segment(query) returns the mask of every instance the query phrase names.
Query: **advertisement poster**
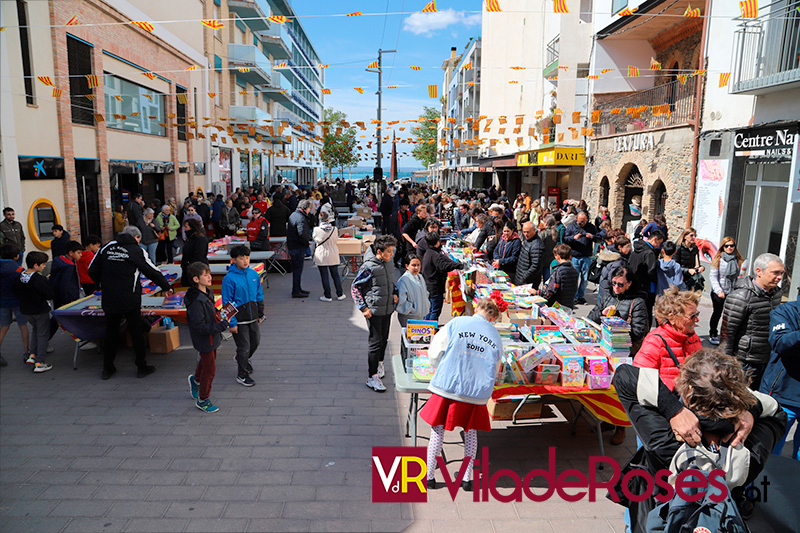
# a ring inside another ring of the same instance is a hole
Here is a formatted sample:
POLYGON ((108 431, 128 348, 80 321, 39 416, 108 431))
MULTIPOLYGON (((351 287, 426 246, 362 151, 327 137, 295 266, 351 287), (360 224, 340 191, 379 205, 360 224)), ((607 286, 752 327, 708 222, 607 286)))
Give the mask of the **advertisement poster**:
POLYGON ((729 161, 725 160, 702 160, 699 164, 695 209, 694 214, 694 226, 697 231, 697 243, 702 253, 700 257, 710 260, 716 252, 722 236, 722 230, 723 214, 725 210, 729 161))

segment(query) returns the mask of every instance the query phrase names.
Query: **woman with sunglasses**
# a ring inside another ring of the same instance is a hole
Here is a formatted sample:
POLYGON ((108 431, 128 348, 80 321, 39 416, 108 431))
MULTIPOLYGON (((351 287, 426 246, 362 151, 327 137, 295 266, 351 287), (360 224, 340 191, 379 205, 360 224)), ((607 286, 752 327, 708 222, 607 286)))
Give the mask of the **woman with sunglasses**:
POLYGON ((684 283, 689 290, 697 290, 702 291, 704 287, 704 280, 700 274, 706 269, 700 264, 699 249, 696 243, 696 230, 690 226, 682 232, 677 242, 678 248, 674 256, 674 260, 680 265, 683 273, 684 283))
POLYGON ((636 355, 649 329, 649 316, 643 295, 636 290, 634 284, 634 277, 631 271, 623 265, 614 270, 610 278, 610 291, 604 294, 587 317, 598 324, 602 317, 617 316, 628 322, 631 326, 631 356, 636 355))
POLYGON ((744 258, 740 254, 732 237, 727 236, 722 239, 719 249, 712 260, 710 279, 712 288, 711 295, 713 311, 710 321, 710 330, 709 343, 716 345, 720 344, 718 325, 723 312, 725 299, 729 293, 733 291, 736 281, 739 277, 744 258))

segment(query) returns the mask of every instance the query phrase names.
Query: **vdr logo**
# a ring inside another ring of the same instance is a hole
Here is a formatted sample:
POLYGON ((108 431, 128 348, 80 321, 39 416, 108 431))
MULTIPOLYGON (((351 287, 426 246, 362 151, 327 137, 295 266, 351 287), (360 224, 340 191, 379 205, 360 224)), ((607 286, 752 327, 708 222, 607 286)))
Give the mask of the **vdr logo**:
POLYGON ((427 470, 426 465, 427 447, 372 447, 372 502, 427 502, 426 476, 427 470))

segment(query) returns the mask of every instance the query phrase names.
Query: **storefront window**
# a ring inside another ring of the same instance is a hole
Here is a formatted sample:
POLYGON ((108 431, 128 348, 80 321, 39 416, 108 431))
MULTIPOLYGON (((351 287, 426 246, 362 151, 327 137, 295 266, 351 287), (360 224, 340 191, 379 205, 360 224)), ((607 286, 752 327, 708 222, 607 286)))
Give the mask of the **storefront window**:
POLYGON ((107 126, 114 129, 151 134, 161 136, 166 136, 165 120, 165 108, 164 95, 155 91, 110 74, 105 74, 105 98, 106 120, 107 126))

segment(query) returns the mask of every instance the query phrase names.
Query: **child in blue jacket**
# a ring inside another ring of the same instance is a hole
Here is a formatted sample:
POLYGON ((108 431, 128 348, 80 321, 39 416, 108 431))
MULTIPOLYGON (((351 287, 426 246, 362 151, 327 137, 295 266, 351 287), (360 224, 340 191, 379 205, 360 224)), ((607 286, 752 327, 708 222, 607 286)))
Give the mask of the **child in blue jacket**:
POLYGON ((250 374, 254 371, 249 361, 260 344, 260 333, 259 326, 264 317, 264 297, 260 279, 257 273, 249 267, 250 261, 250 249, 244 245, 233 247, 230 253, 234 263, 229 267, 228 272, 223 279, 222 288, 222 296, 223 304, 232 303, 237 307, 238 312, 230 321, 230 330, 233 334, 237 349, 236 358, 238 369, 236 381, 245 387, 252 387, 255 383, 250 374))
POLYGON ((662 245, 661 253, 662 257, 659 261, 657 272, 656 292, 655 295, 659 296, 672 285, 678 286, 680 290, 687 290, 684 281, 681 265, 672 259, 677 249, 675 242, 667 241, 662 245))

